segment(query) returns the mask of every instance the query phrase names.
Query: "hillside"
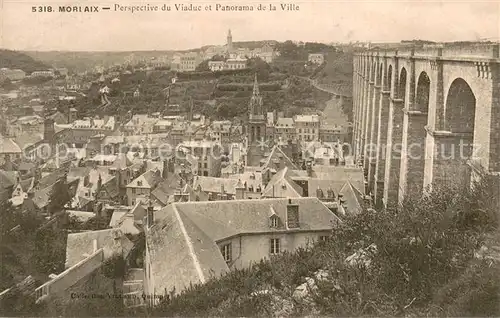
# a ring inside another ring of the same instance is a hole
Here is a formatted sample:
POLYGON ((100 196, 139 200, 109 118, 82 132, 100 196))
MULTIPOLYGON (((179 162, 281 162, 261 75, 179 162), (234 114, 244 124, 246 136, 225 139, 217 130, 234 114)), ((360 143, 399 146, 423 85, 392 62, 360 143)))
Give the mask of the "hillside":
POLYGON ((256 264, 248 269, 233 270, 224 276, 211 278, 206 284, 193 286, 174 298, 165 300, 155 309, 154 316, 203 316, 207 317, 246 316, 286 317, 291 316, 384 316, 412 317, 433 316, 498 316, 500 312, 500 282, 498 278, 500 267, 500 237, 498 233, 498 207, 491 206, 491 185, 484 184, 469 192, 448 188, 436 189, 430 197, 406 202, 401 211, 386 211, 379 213, 369 210, 357 216, 347 217, 339 228, 335 229, 329 239, 312 247, 289 253, 256 264))
POLYGON ((0 68, 6 67, 12 69, 20 69, 24 71, 29 74, 34 71, 40 70, 44 70, 48 69, 50 64, 46 64, 43 62, 23 53, 15 51, 0 49, 0 68))
POLYGON ((31 57, 51 65, 55 65, 58 67, 65 67, 72 71, 77 72, 84 71, 99 66, 106 67, 110 67, 115 64, 120 63, 120 64, 125 63, 127 58, 134 55, 145 59, 158 58, 166 56, 170 56, 174 53, 171 51, 152 51, 108 52, 79 52, 57 51, 46 51, 42 52, 36 51, 28 51, 24 53, 31 57))
POLYGON ((353 66, 352 59, 353 61, 353 54, 346 52, 338 52, 334 53, 330 53, 325 56, 326 65, 315 77, 320 84, 333 85, 338 89, 340 94, 351 96, 352 94, 353 66))
MULTIPOLYGON (((252 93, 254 76, 257 71, 261 94, 267 111, 286 111, 288 116, 304 112, 314 112, 318 109, 323 109, 327 100, 331 99, 330 94, 314 89, 308 80, 283 73, 259 59, 250 60, 251 69, 215 73, 207 71, 184 73, 179 73, 177 82, 172 87, 170 91, 170 104, 179 104, 184 112, 189 112, 191 99, 193 103, 193 111, 223 119, 230 119, 246 115, 248 108, 248 102, 252 93)), ((140 71, 132 74, 121 74, 119 83, 111 83, 109 78, 105 83, 111 90, 109 98, 112 104, 105 108, 100 108, 101 103, 98 92, 98 85, 94 84, 86 98, 77 101, 75 106, 82 117, 97 113, 113 115, 118 113, 125 114, 130 110, 134 113, 142 113, 162 111, 165 107, 167 92, 165 88, 169 86, 174 73, 167 71, 158 71, 144 72, 140 71), (140 97, 133 97, 131 93, 139 87, 140 97)))

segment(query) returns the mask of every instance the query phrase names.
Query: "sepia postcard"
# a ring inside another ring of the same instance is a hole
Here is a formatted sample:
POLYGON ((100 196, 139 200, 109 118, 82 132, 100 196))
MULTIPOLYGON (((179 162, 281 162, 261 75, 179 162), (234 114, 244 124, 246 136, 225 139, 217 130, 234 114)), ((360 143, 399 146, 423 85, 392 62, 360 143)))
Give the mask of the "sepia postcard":
POLYGON ((449 317, 500 316, 500 1, 426 0, 34 0, 0 0, 0 316, 157 317, 271 317, 334 316, 449 317))

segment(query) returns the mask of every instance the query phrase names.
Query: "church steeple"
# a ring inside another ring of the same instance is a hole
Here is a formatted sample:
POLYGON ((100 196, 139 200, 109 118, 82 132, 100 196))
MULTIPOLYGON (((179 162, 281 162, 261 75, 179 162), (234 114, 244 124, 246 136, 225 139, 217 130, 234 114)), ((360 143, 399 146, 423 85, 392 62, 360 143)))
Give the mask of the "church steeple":
POLYGON ((262 97, 260 94, 259 89, 259 85, 257 79, 257 74, 255 74, 253 89, 253 93, 251 98, 249 107, 250 113, 250 117, 252 117, 258 115, 263 115, 263 104, 262 97))
POLYGON ((264 111, 263 106, 263 101, 259 91, 259 85, 257 79, 257 74, 255 74, 253 89, 253 93, 249 105, 249 118, 247 134, 250 143, 265 140, 266 136, 266 120, 264 111))

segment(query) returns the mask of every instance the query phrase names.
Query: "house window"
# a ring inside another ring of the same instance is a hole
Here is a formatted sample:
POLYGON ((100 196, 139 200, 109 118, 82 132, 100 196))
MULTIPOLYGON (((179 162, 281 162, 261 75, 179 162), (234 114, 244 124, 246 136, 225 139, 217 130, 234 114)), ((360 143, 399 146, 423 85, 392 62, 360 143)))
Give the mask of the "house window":
POLYGON ((270 239, 270 253, 271 255, 275 255, 280 253, 280 239, 270 239))
POLYGON ((328 240, 328 236, 319 236, 319 241, 322 242, 327 241, 328 240))
POLYGON ((203 176, 208 176, 208 171, 203 171, 203 176))
POLYGON ((204 168, 207 169, 208 168, 208 164, 206 163, 204 163, 204 168))
POLYGON ((232 245, 233 244, 229 243, 224 245, 221 247, 221 252, 223 257, 226 262, 231 262, 232 258, 232 245))
POLYGON ((134 188, 132 188, 131 192, 132 190, 132 194, 136 194, 136 189, 134 188))
POLYGON ((277 228, 278 226, 278 218, 275 216, 271 218, 271 227, 273 228, 277 228))

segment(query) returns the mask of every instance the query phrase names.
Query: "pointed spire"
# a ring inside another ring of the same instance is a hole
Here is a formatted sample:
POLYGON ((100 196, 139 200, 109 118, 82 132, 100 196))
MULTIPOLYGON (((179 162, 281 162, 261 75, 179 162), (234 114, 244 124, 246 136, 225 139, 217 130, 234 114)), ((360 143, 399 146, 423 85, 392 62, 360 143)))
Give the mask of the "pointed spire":
POLYGON ((255 73, 254 81, 253 92, 253 96, 255 97, 259 95, 259 86, 257 78, 257 73, 255 73))
POLYGON ((250 117, 254 116, 255 115, 262 115, 263 111, 262 98, 259 92, 259 87, 257 79, 257 73, 255 73, 253 92, 250 102, 249 109, 250 113, 250 117))

